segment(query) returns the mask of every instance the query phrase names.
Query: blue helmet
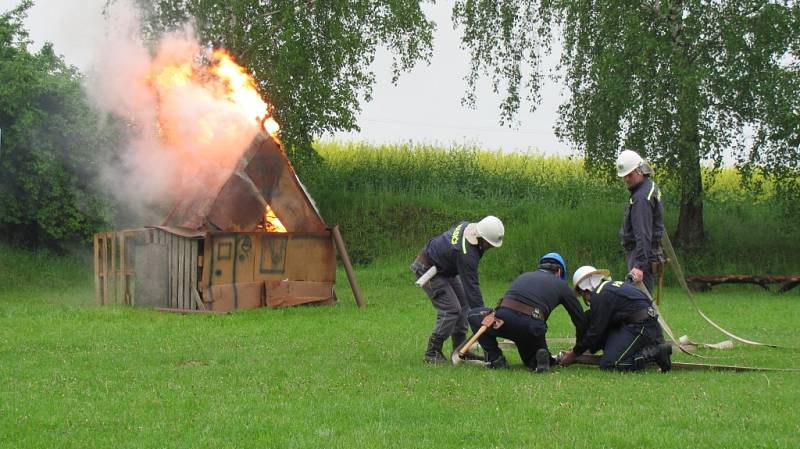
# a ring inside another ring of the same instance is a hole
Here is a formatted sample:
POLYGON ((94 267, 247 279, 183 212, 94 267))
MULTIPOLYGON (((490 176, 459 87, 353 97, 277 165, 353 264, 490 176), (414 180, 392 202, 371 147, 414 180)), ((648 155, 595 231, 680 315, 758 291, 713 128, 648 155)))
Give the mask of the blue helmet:
POLYGON ((562 280, 566 280, 567 274, 567 267, 566 263, 563 258, 559 253, 554 252, 550 252, 542 256, 539 260, 539 265, 546 261, 551 261, 556 263, 560 265, 562 269, 561 278, 562 280))

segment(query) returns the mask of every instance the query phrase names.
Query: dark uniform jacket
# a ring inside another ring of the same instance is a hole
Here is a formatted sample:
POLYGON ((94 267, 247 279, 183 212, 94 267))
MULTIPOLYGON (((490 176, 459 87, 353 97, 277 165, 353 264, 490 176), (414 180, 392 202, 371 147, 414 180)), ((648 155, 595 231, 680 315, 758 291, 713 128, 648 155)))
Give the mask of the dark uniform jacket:
POLYGON ((653 247, 660 248, 660 242, 664 233, 663 214, 663 206, 661 202, 661 193, 659 188, 649 177, 645 177, 644 181, 630 189, 631 194, 629 202, 625 212, 622 228, 620 230, 620 237, 623 245, 627 251, 633 252, 635 259, 635 267, 644 271, 650 262, 659 262, 659 257, 653 253, 653 247))
POLYGON ((484 304, 479 286, 478 265, 484 251, 477 245, 469 244, 464 235, 464 231, 469 222, 463 220, 453 228, 431 239, 427 244, 423 252, 433 263, 437 268, 437 273, 446 276, 460 276, 461 281, 469 304, 484 304))
POLYGON ((535 271, 523 273, 514 280, 504 296, 540 309, 543 315, 543 320, 546 321, 552 311, 560 304, 566 309, 576 329, 576 335, 582 335, 586 325, 586 317, 582 308, 575 295, 566 282, 548 271, 539 269, 535 271))
POLYGON ((579 355, 588 350, 595 352, 603 347, 607 333, 610 329, 629 322, 635 316, 640 316, 643 311, 650 311, 649 317, 656 318, 649 298, 632 284, 609 280, 604 282, 590 295, 590 308, 588 312, 588 327, 585 334, 577 342, 574 348, 574 352, 579 355))

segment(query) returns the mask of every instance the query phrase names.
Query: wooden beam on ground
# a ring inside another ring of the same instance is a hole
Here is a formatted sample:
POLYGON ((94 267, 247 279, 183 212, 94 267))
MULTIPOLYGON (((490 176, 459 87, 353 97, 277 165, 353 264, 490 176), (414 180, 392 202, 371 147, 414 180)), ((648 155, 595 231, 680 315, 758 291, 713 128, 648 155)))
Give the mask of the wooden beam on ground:
POLYGON ((767 290, 769 290, 768 284, 780 284, 779 294, 790 290, 800 284, 800 275, 794 276, 765 276, 743 275, 717 275, 715 276, 690 276, 685 279, 695 290, 707 290, 715 285, 724 284, 751 284, 758 285, 767 290))
POLYGON ((176 308, 168 307, 170 308, 164 307, 154 307, 153 310, 165 312, 168 312, 184 314, 207 314, 216 315, 227 314, 228 312, 215 311, 211 310, 206 310, 184 309, 176 308))
POLYGON ((784 293, 790 290, 799 285, 800 285, 800 276, 797 276, 783 282, 782 282, 780 287, 778 291, 778 293, 784 293))
POLYGON ((342 237, 338 225, 332 228, 332 235, 339 254, 341 258, 347 274, 356 303, 359 308, 363 308, 364 304, 363 297, 360 289, 352 266, 342 237))

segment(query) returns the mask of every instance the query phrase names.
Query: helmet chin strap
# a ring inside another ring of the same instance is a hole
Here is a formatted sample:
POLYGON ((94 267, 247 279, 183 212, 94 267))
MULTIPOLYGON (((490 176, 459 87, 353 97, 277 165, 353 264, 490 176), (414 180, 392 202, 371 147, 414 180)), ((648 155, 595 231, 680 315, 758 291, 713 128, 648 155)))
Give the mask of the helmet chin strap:
POLYGON ((602 282, 604 278, 600 275, 592 275, 589 281, 592 289, 596 289, 602 282))

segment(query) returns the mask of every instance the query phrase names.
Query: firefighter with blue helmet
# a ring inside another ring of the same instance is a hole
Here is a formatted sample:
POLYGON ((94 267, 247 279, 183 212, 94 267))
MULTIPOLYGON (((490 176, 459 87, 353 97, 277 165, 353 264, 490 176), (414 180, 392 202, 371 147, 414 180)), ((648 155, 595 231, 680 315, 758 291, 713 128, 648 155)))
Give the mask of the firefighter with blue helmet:
POLYGON ((590 307, 587 313, 587 327, 585 333, 578 338, 574 347, 562 355, 560 362, 565 367, 574 362, 575 358, 587 351, 594 353, 602 349, 603 353, 599 362, 601 369, 621 371, 636 371, 645 368, 648 363, 655 362, 664 373, 670 370, 672 347, 664 341, 657 314, 649 297, 643 292, 630 283, 611 280, 609 270, 596 269, 591 266, 582 266, 575 272, 573 280, 575 290, 590 307))
POLYGON ((558 253, 554 252, 550 252, 542 256, 539 260, 539 264, 549 261, 553 261, 560 265, 563 269, 561 272, 560 278, 563 280, 566 280, 568 269, 565 261, 562 256, 558 253))
MULTIPOLYGON (((562 304, 566 309, 576 329, 576 335, 581 335, 585 326, 585 314, 575 294, 569 287, 566 281, 567 269, 566 263, 561 255, 555 252, 546 254, 539 259, 537 269, 520 275, 514 280, 494 310, 495 316, 495 325, 485 331, 478 340, 486 355, 487 366, 491 368, 507 368, 508 363, 497 342, 497 336, 514 342, 524 365, 539 372, 547 371, 554 362, 548 349, 546 338, 547 320, 555 308, 562 304)), ((470 311, 468 320, 473 332, 477 332, 485 316, 492 313, 492 309, 481 307, 470 311)))

